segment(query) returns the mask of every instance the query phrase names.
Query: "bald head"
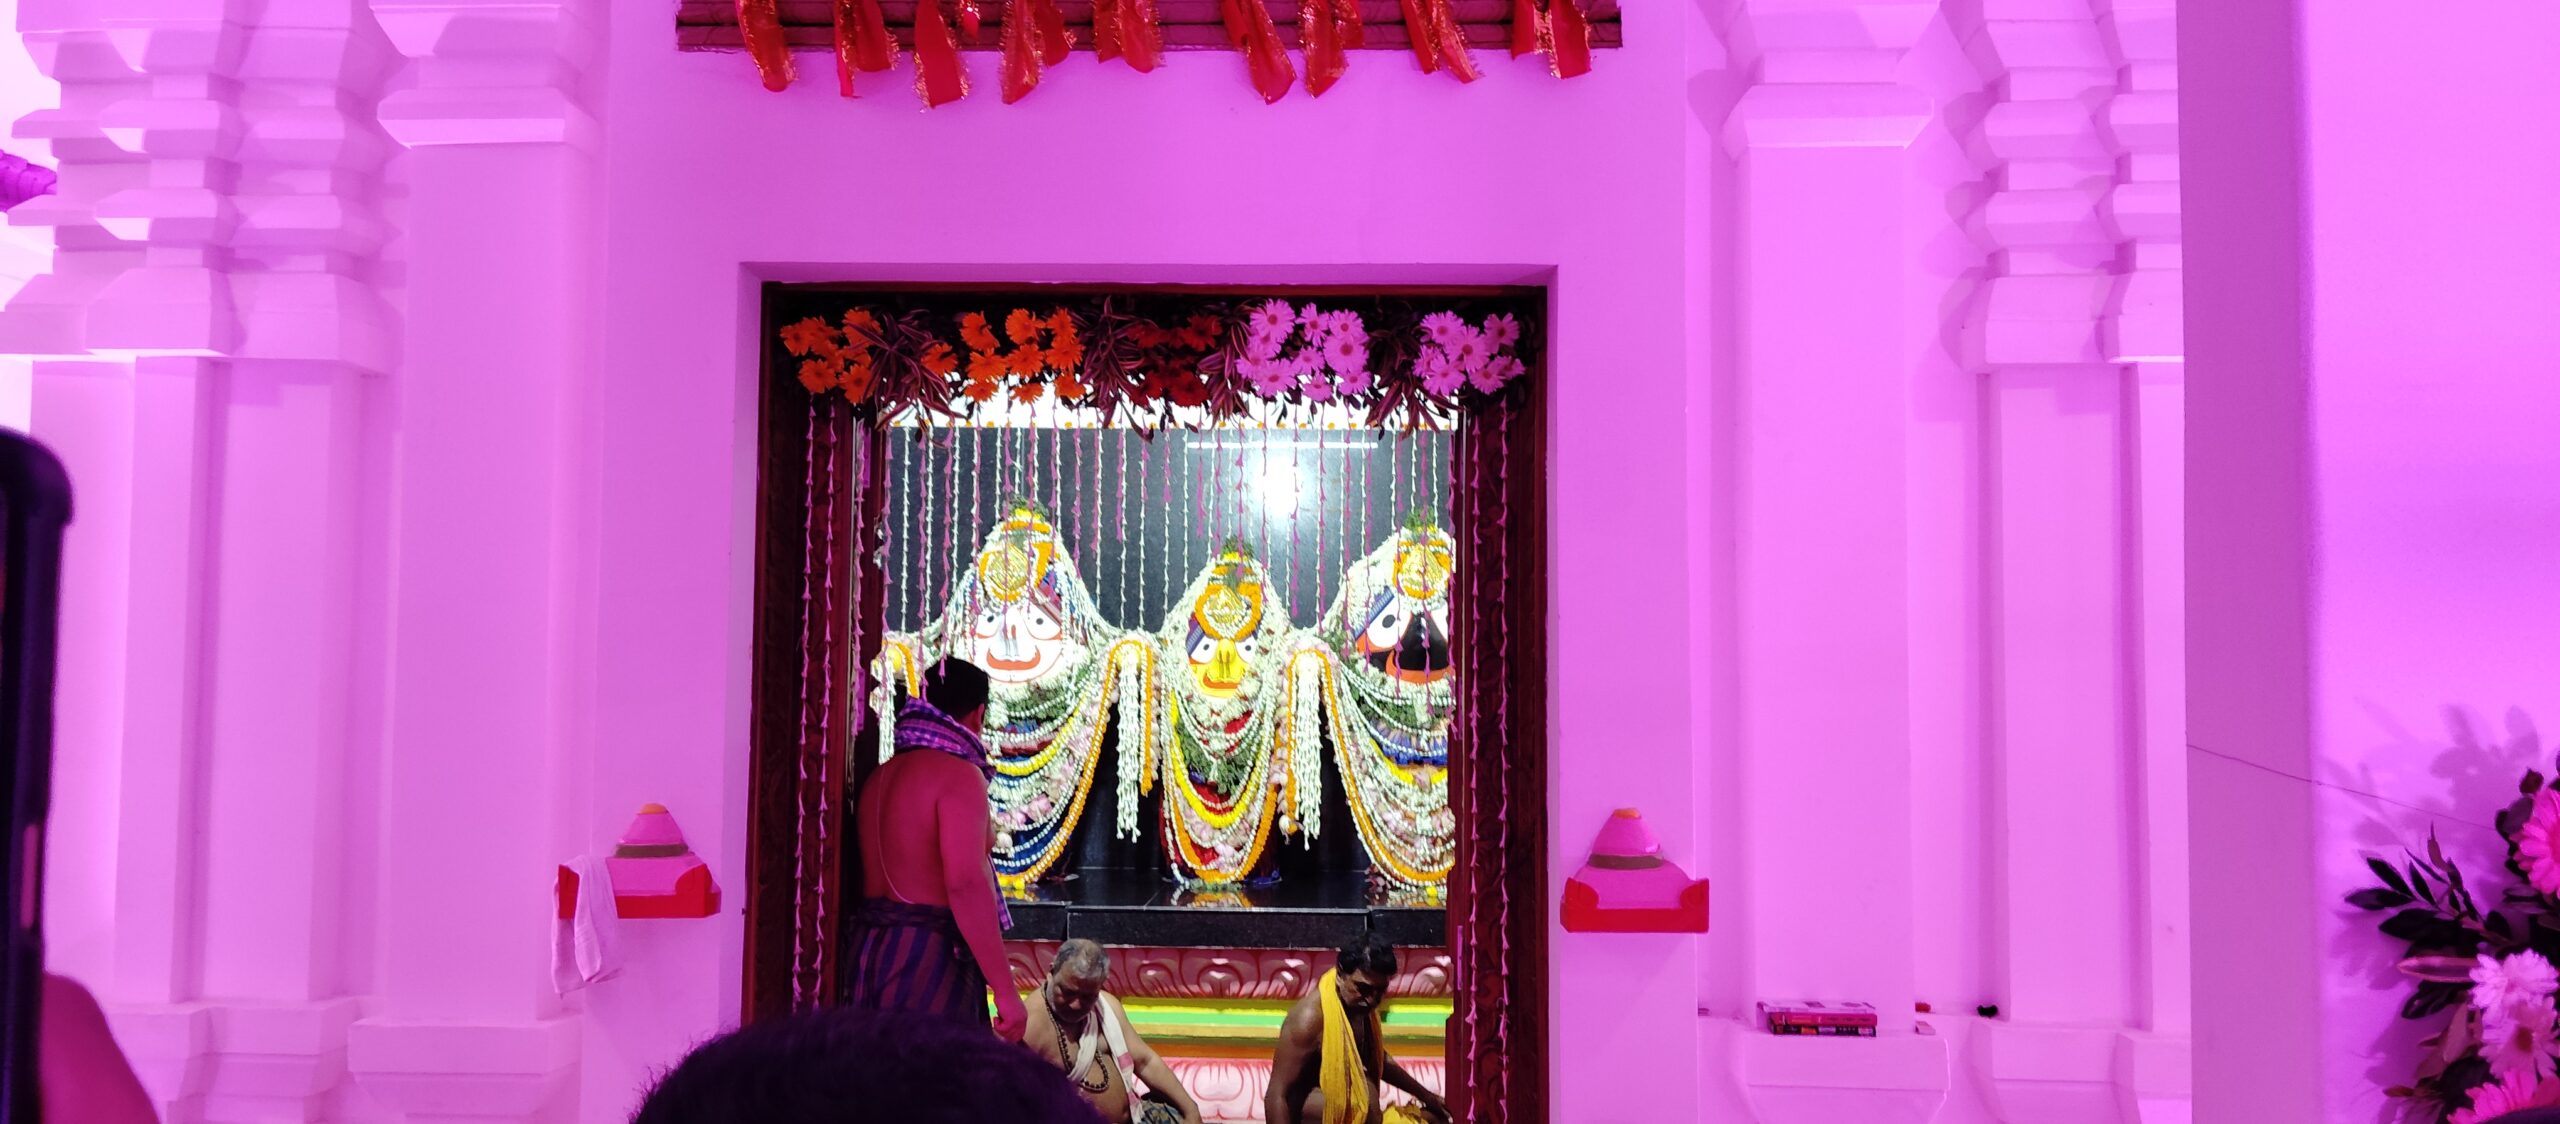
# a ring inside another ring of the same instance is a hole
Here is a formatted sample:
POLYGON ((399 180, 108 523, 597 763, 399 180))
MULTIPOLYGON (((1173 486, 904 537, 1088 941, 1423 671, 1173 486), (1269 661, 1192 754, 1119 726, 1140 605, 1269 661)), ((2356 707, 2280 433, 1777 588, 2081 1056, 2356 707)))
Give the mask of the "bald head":
POLYGON ((1098 943, 1083 939, 1073 939, 1063 943, 1053 961, 1049 979, 1043 990, 1052 1015, 1063 1025, 1071 1028, 1081 1026, 1100 999, 1109 965, 1108 955, 1098 943))
POLYGON ((1107 952, 1098 942, 1076 937, 1061 944, 1052 965, 1051 977, 1098 983, 1106 978, 1109 967, 1109 957, 1107 952))

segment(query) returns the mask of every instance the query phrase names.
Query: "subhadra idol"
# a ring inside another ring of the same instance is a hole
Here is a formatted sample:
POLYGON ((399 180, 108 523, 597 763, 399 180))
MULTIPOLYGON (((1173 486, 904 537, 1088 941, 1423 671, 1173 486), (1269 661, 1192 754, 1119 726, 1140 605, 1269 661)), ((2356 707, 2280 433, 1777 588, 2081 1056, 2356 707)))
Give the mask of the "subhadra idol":
POLYGON ((1295 628, 1262 563, 1240 542, 1229 542, 1197 576, 1169 613, 1157 636, 1161 716, 1148 755, 1160 765, 1165 794, 1162 829, 1174 874, 1189 883, 1217 886, 1268 873, 1266 851, 1275 822, 1283 834, 1316 835, 1321 807, 1321 734, 1315 706, 1329 656, 1314 637, 1295 628))

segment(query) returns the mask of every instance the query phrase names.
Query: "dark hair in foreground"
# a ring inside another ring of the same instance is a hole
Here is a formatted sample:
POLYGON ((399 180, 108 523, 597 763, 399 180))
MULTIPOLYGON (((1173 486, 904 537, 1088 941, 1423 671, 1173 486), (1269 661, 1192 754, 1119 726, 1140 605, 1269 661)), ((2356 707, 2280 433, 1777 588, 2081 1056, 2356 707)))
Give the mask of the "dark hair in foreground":
POLYGON ((927 702, 947 715, 961 719, 984 707, 989 699, 990 681, 984 670, 971 662, 947 656, 927 669, 924 680, 924 695, 927 702))
POLYGON ((655 1084, 632 1119, 632 1124, 937 1124, 1098 1124, 1099 1116, 1068 1083, 1062 1071, 1027 1049, 995 1038, 986 1029, 924 1016, 842 1008, 753 1023, 700 1045, 655 1084))
POLYGON ((1384 936, 1373 931, 1368 931, 1348 942, 1338 950, 1338 969, 1345 976, 1368 972, 1393 978, 1398 969, 1398 959, 1393 945, 1384 936))

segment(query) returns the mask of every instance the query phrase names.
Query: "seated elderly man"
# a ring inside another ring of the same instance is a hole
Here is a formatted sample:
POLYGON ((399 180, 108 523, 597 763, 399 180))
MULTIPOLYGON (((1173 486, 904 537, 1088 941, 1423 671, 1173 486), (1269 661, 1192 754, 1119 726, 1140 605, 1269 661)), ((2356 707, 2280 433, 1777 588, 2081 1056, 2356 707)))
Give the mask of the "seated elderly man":
POLYGON ((1062 944, 1036 1002, 1029 1004, 1026 1043, 1067 1073, 1069 1080, 1106 1121, 1146 1124, 1201 1124, 1200 1109, 1167 1065, 1132 1028, 1116 999, 1102 988, 1110 966, 1107 952, 1093 940, 1073 939, 1062 944), (1153 1092, 1143 1099, 1132 1091, 1133 1074, 1153 1092))

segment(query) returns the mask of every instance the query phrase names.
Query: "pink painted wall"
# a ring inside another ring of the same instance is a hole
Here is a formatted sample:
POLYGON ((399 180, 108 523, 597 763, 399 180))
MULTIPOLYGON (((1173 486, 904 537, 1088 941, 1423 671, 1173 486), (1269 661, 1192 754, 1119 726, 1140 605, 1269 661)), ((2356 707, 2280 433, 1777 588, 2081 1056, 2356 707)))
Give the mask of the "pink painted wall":
POLYGON ((1470 88, 1370 52, 1332 94, 1256 104, 1232 54, 1183 54, 1149 77, 1076 57, 1016 107, 988 96, 921 114, 895 74, 842 101, 816 55, 800 89, 763 94, 740 55, 678 54, 652 10, 565 0, 377 0, 342 13, 217 0, 242 50, 218 50, 193 0, 105 14, 68 1, 21 19, 69 105, 27 125, 69 138, 60 258, 0 319, 0 346, 41 355, 34 422, 88 482, 75 604, 88 646, 65 654, 65 742, 88 770, 60 809, 56 934, 114 933, 91 971, 173 1117, 620 1119, 649 1074, 737 1015, 740 921, 627 925, 624 976, 562 1000, 544 982, 550 864, 609 842, 643 801, 667 802, 736 901, 743 888, 757 286, 763 279, 1546 282, 1555 292, 1550 853, 1560 880, 1610 808, 1637 803, 1680 860, 1717 881, 1716 933, 1704 939, 1553 934, 1553 1037, 1520 1049, 1552 1073, 1560 1121, 2171 1121, 2185 1113, 2182 847, 2175 663, 2179 356, 2175 314, 2140 294, 2176 285, 2174 57, 2163 0, 1752 0, 1630 11, 1630 44, 1572 83, 1492 54, 1470 88), (1868 998, 1888 1020, 1877 1042, 1779 1040, 1750 1029, 1752 1001, 1797 996, 1868 998), (128 191, 147 173, 260 217, 227 229, 191 221, 197 196, 128 191), (226 131, 150 90, 215 89, 252 128, 226 131), (243 164, 241 184, 203 182, 206 150, 243 164), (344 106, 351 129, 318 129, 296 106, 344 106), (1869 832, 1807 834, 1826 815, 1869 832))
MULTIPOLYGON (((1483 59, 1491 73, 1471 88, 1417 74, 1405 56, 1365 54, 1334 93, 1259 106, 1228 54, 1181 54, 1152 77, 1075 58, 1019 106, 985 96, 920 114, 901 78, 873 79, 866 99, 845 103, 822 75, 779 97, 756 89, 736 55, 674 55, 654 20, 617 20, 605 112, 606 314, 598 580, 596 828, 610 831, 640 800, 667 800, 731 886, 740 884, 750 548, 754 290, 759 277, 1209 280, 1551 281, 1554 286, 1553 597, 1553 878, 1561 882, 1611 808, 1635 803, 1683 853, 1694 853, 1695 812, 1659 794, 1690 788, 1682 514, 1693 358, 1684 349, 1686 325, 1705 311, 1688 296, 1682 231, 1698 190, 1683 177, 1686 150, 1708 141, 1686 98, 1692 69, 1674 16, 1653 21, 1587 78, 1558 85, 1536 60, 1483 59)), ((1697 1058, 1692 938, 1557 935, 1550 988, 1557 1026, 1545 1055, 1564 1120, 1686 1119, 1697 1058)), ((599 1016, 589 1038, 590 1120, 640 1072, 736 1011, 735 919, 669 977, 662 1018, 599 1016)))
POLYGON ((2369 919, 2337 903, 2367 878, 2358 855, 2420 843, 2431 826, 2473 871, 2494 871, 2500 846, 2485 823, 2529 763, 2547 765, 2560 706, 2560 656, 2546 640, 2560 625, 2560 581, 2542 561, 2560 549, 2560 502, 2544 483, 2560 470, 2560 385, 2549 377, 2555 330, 2540 298, 2560 287, 2559 226, 2532 186, 2560 174, 2560 142, 2535 125, 2560 108, 2560 86, 2536 50, 2560 35, 2560 19, 2544 4, 2498 2, 2431 11, 2423 20, 2376 21, 2326 5, 2188 5, 2190 89, 2199 100, 2247 112, 2188 116, 2187 163, 2197 253, 2188 275, 2195 353, 2190 500, 2196 853, 2225 857, 2198 865, 2198 1097, 2256 1121, 2382 1120, 2381 1087, 2407 1079, 2416 1033, 2393 1015, 2405 992, 2369 919))

